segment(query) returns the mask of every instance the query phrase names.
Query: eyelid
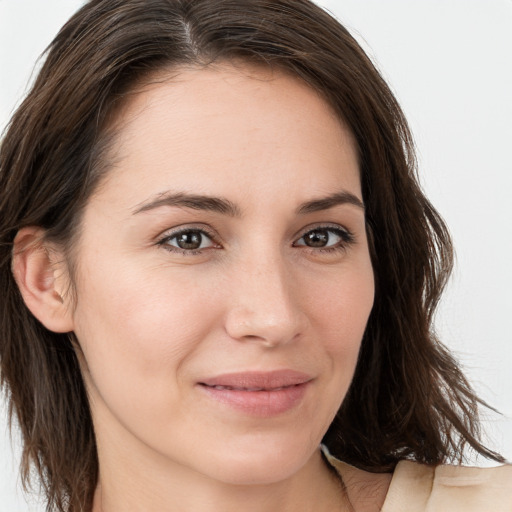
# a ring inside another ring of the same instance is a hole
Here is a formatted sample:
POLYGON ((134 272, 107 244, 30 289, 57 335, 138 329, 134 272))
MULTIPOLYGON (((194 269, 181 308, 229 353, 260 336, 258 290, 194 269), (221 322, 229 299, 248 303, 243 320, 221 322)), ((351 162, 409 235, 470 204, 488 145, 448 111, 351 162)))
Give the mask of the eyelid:
MULTIPOLYGON (((184 224, 167 230, 162 233, 157 239, 156 244, 163 247, 171 252, 180 253, 184 255, 197 255, 208 249, 217 249, 222 248, 218 235, 213 229, 204 224, 184 224), (172 239, 178 236, 182 233, 192 231, 196 231, 209 238, 213 246, 194 249, 182 249, 167 242, 172 239)), ((347 228, 339 224, 329 223, 310 225, 302 229, 296 236, 292 246, 304 248, 314 252, 332 252, 346 249, 356 241, 353 233, 347 228), (308 233, 317 230, 325 230, 335 234, 342 239, 336 244, 322 247, 315 247, 297 243, 308 233)))
POLYGON ((296 240, 298 240, 308 233, 312 231, 319 230, 329 230, 335 232, 340 232, 349 237, 353 238, 354 236, 353 232, 349 229, 339 224, 325 223, 321 223, 319 224, 315 224, 307 226, 300 230, 296 236, 296 240))
POLYGON ((185 223, 180 225, 169 228, 162 232, 158 237, 160 239, 169 237, 174 236, 183 232, 192 231, 198 231, 203 233, 209 236, 214 238, 218 238, 218 236, 212 228, 207 225, 200 223, 185 223))
POLYGON ((158 236, 156 243, 158 246, 162 246, 171 252, 176 252, 189 255, 192 255, 200 253, 206 249, 215 248, 220 248, 220 243, 218 240, 218 235, 209 227, 203 224, 184 224, 167 230, 158 236), (166 242, 176 237, 182 233, 190 232, 191 231, 196 231, 209 238, 212 243, 212 247, 197 249, 183 249, 171 245, 166 242))
POLYGON ((321 252, 325 253, 346 250, 348 247, 356 242, 356 238, 352 231, 341 225, 340 224, 328 224, 309 225, 301 231, 299 236, 298 236, 293 244, 294 247, 304 248, 316 253, 321 252), (305 244, 297 244, 298 241, 304 238, 304 236, 310 232, 316 230, 323 230, 330 231, 340 237, 341 241, 334 245, 321 247, 312 247, 305 244))

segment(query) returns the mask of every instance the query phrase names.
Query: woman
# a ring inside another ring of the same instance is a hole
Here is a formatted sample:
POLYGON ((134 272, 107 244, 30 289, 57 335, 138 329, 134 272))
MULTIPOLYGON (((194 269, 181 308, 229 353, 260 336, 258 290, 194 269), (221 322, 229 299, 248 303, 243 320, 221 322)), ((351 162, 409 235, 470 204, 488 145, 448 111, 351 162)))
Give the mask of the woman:
POLYGON ((149 510, 410 510, 424 506, 482 510, 510 509, 510 467, 478 472, 435 465, 461 459, 465 445, 494 460, 502 459, 479 442, 476 407, 479 403, 455 363, 431 333, 431 317, 451 267, 451 245, 444 224, 417 186, 409 130, 394 97, 363 52, 343 27, 308 1, 188 1, 96 0, 85 5, 58 34, 32 91, 13 118, 2 144, 0 186, 3 310, 0 349, 3 377, 24 437, 24 476, 32 463, 40 474, 51 509, 76 511, 149 510), (465 492, 441 485, 469 483, 465 492))

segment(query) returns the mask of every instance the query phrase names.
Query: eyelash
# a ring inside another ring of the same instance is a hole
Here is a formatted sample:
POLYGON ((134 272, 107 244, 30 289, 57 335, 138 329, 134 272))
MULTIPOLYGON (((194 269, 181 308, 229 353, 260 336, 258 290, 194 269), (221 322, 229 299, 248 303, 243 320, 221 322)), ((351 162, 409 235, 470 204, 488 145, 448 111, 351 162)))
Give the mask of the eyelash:
MULTIPOLYGON (((293 244, 294 247, 301 247, 309 250, 315 253, 332 253, 344 251, 351 245, 355 244, 355 236, 348 230, 339 226, 325 225, 321 225, 305 230, 297 241, 302 239, 309 233, 316 231, 326 231, 334 234, 342 240, 333 246, 315 248, 304 244, 297 245, 293 244)), ((183 249, 169 244, 170 241, 185 233, 198 233, 210 239, 215 249, 220 247, 215 240, 215 235, 203 228, 188 227, 166 235, 157 242, 157 245, 162 247, 170 252, 181 254, 185 256, 193 256, 202 254, 205 249, 209 249, 211 247, 200 249, 183 249)))
POLYGON ((185 256, 191 256, 198 255, 202 254, 205 249, 184 249, 174 246, 172 246, 168 243, 172 240, 175 239, 180 235, 187 233, 198 233, 209 238, 212 242, 214 249, 217 244, 215 240, 215 235, 203 228, 187 227, 188 228, 181 229, 166 235, 156 243, 161 246, 170 252, 175 253, 181 254, 185 256))
MULTIPOLYGON (((313 228, 309 228, 303 232, 299 240, 303 239, 307 234, 316 231, 325 231, 336 234, 341 240, 333 246, 316 248, 301 244, 299 247, 303 247, 310 250, 312 252, 319 253, 335 253, 348 250, 347 249, 356 242, 354 234, 345 228, 341 228, 340 226, 324 225, 320 225, 313 228)), ((298 247, 297 246, 294 242, 294 247, 298 247)))

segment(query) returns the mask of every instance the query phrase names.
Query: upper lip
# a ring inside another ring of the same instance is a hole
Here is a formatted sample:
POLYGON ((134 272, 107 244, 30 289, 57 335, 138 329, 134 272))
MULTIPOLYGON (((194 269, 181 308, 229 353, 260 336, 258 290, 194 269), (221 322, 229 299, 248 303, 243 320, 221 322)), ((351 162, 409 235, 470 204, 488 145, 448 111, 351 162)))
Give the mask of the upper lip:
POLYGON ((303 384, 312 380, 311 376, 305 373, 289 369, 284 370, 266 371, 255 371, 228 373, 205 379, 200 381, 199 384, 211 387, 220 386, 244 390, 274 390, 280 388, 303 384))

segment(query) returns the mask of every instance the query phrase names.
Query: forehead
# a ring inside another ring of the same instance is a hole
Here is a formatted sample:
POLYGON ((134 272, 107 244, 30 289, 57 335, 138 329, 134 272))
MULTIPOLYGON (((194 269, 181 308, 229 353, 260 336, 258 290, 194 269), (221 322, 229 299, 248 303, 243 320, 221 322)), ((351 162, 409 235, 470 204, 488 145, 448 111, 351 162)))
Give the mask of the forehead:
POLYGON ((299 184, 313 187, 312 193, 324 194, 341 184, 359 192, 359 180, 357 154, 352 134, 320 95, 301 80, 279 71, 244 65, 221 64, 204 68, 186 68, 159 73, 128 97, 115 122, 115 167, 108 181, 132 177, 137 181, 137 195, 144 190, 154 194, 173 188, 225 195, 226 190, 236 183, 245 187, 288 187, 290 191, 299 184))

